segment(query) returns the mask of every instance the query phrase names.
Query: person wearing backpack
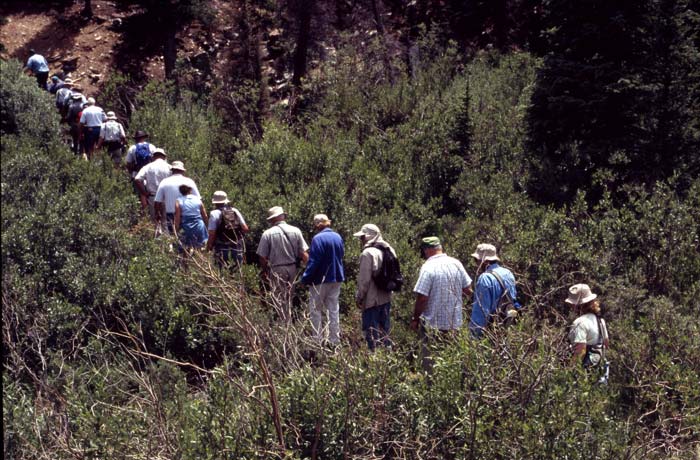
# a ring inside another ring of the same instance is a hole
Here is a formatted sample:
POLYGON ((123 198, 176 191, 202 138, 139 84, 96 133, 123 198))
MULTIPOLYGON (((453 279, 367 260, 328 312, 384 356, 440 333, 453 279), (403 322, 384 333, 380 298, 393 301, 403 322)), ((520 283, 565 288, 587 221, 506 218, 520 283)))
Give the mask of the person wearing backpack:
POLYGON ((359 237, 362 248, 362 252, 360 256, 356 291, 355 298, 358 308, 362 310, 362 330, 370 350, 374 351, 377 346, 391 347, 390 334, 390 314, 392 294, 401 288, 403 281, 395 251, 382 237, 380 229, 375 224, 366 224, 352 236, 359 237))
POLYGON ((133 137, 135 141, 134 145, 130 146, 127 152, 125 160, 127 169, 131 174, 132 180, 142 168, 153 160, 153 154, 155 151, 155 146, 147 141, 149 135, 145 131, 137 130, 133 137))
POLYGON ((584 369, 600 369, 602 374, 599 383, 606 383, 608 375, 608 365, 605 354, 609 344, 609 337, 605 321, 601 316, 601 308, 597 294, 593 293, 587 284, 577 284, 570 287, 568 295, 564 302, 572 307, 578 316, 570 328, 568 338, 573 347, 572 358, 572 363, 581 364, 584 369))
POLYGON ((167 225, 164 214, 162 214, 160 220, 156 220, 155 203, 155 196, 159 186, 162 181, 171 175, 171 168, 167 161, 167 153, 161 148, 156 148, 153 153, 153 161, 141 168, 132 181, 138 189, 142 210, 148 208, 150 217, 155 225, 155 231, 156 237, 163 232, 167 225))
POLYGON ((87 103, 82 112, 80 119, 81 130, 83 134, 85 154, 88 160, 92 160, 95 148, 98 141, 102 124, 106 121, 106 115, 104 111, 101 107, 97 106, 94 98, 89 97, 87 103))
POLYGON ((477 280, 474 292, 473 305, 469 326, 472 336, 478 338, 482 336, 485 329, 492 321, 508 324, 515 319, 521 306, 517 299, 516 281, 512 272, 499 264, 500 260, 497 254, 496 247, 490 244, 479 244, 472 256, 478 264, 477 271, 477 280))
POLYGON ((211 212, 209 217, 207 251, 214 251, 214 255, 217 266, 221 269, 227 266, 231 272, 242 264, 244 251, 244 236, 249 230, 244 218, 238 209, 232 207, 226 193, 222 191, 215 191, 212 198, 212 204, 216 207, 211 212))
POLYGON ((70 97, 70 103, 66 111, 66 119, 69 125, 72 142, 71 148, 75 155, 81 155, 83 148, 81 138, 80 119, 82 114, 84 103, 87 101, 81 93, 79 88, 74 87, 70 97))
POLYGON ((126 141, 126 137, 124 129, 121 123, 117 119, 116 115, 112 110, 106 113, 106 120, 101 126, 98 142, 96 148, 99 152, 103 145, 106 145, 108 154, 112 160, 115 168, 119 168, 121 161, 122 147, 126 141))
POLYGON ((63 87, 57 90, 55 98, 55 105, 58 110, 61 117, 62 122, 66 121, 66 117, 71 98, 73 82, 71 78, 67 78, 63 83, 63 87))

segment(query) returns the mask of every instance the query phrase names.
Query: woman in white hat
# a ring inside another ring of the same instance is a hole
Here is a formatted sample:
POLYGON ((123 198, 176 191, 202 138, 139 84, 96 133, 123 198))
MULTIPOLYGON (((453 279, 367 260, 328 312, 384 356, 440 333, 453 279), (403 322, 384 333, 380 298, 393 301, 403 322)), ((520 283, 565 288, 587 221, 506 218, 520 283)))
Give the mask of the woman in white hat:
POLYGON ((571 326, 568 338, 573 347, 572 362, 582 364, 584 368, 590 368, 603 363, 605 350, 608 346, 608 334, 604 319, 600 318, 601 309, 597 294, 593 293, 587 284, 577 284, 570 287, 568 296, 565 302, 573 307, 574 311, 578 316, 571 326))

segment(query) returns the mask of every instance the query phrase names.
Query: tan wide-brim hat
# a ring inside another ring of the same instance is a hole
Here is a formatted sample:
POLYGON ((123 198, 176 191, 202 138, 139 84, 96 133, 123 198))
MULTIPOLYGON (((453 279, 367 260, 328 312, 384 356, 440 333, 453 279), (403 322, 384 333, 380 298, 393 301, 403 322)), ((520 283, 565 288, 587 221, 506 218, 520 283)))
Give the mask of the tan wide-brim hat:
POLYGON ((108 111, 106 115, 106 119, 109 120, 117 120, 117 118, 115 112, 111 111, 108 111))
POLYGON ((371 239, 375 237, 380 234, 380 230, 376 225, 372 224, 366 224, 362 226, 361 230, 353 234, 353 236, 358 237, 366 236, 371 239))
POLYGON ((475 252, 471 254, 472 257, 481 262, 486 261, 500 261, 499 257, 498 257, 496 248, 494 245, 482 243, 478 245, 475 252))
POLYGON ((565 302, 572 305, 580 305, 585 304, 597 298, 597 294, 593 293, 590 288, 587 284, 577 284, 570 287, 568 296, 565 302))
POLYGON ((269 221, 281 215, 286 215, 282 207, 278 206, 274 206, 268 210, 268 215, 267 220, 269 221))
POLYGON ((185 172, 186 170, 184 166, 183 162, 179 161, 174 161, 171 165, 171 170, 177 170, 185 172))
POLYGON ((227 193, 223 191, 215 191, 212 198, 212 204, 227 204, 231 201, 227 198, 227 193))

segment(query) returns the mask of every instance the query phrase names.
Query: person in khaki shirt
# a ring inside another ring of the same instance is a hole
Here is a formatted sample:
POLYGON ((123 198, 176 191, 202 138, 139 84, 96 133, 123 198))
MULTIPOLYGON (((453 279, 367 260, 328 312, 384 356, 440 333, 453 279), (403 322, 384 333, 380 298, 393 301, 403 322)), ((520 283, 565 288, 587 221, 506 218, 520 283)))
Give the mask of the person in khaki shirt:
POLYGON ((383 259, 383 251, 377 247, 387 248, 396 256, 395 250, 382 238, 380 229, 375 224, 365 224, 354 236, 359 237, 363 248, 359 261, 359 270, 357 282, 356 301, 358 306, 362 311, 362 330, 365 336, 369 349, 373 350, 378 346, 390 346, 391 342, 389 338, 390 326, 390 313, 392 293, 379 288, 374 281, 374 276, 381 270, 383 259))

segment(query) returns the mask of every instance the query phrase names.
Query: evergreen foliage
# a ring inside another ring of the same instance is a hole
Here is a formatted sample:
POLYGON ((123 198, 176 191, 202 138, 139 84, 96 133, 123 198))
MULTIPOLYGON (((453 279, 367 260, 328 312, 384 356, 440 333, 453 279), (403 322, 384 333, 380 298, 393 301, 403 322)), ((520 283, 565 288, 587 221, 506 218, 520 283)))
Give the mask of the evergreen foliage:
POLYGON ((422 56, 433 56, 412 74, 397 75, 393 85, 374 85, 385 61, 380 53, 363 62, 354 48, 339 50, 337 61, 308 84, 320 90, 305 108, 303 125, 269 119, 260 140, 232 154, 221 149, 241 141, 227 138, 215 109, 168 85, 151 85, 140 96, 130 126, 150 132, 152 142, 167 149, 170 160, 183 160, 207 202, 214 190, 226 190, 252 228, 247 240, 250 255, 265 228, 266 209, 281 204, 309 240, 312 215, 325 211, 346 241, 347 278, 340 301, 344 346, 335 353, 313 346, 302 308, 291 326, 281 322, 260 286, 252 262, 236 275, 221 277, 200 254, 179 268, 165 241, 152 239, 126 175, 74 157, 61 142, 50 101, 14 62, 0 62, 2 108, 14 106, 43 117, 16 116, 3 126, 2 152, 3 399, 4 451, 5 458, 391 458, 692 459, 698 450, 700 426, 700 332, 695 318, 700 287, 699 229, 700 182, 688 179, 681 195, 675 179, 657 181, 647 188, 634 185, 603 190, 594 201, 581 189, 568 204, 558 208, 542 205, 523 191, 530 175, 526 134, 528 110, 540 62, 527 53, 479 54, 463 68, 455 49, 424 40, 422 56), (419 341, 407 324, 414 302, 409 288, 395 296, 392 307, 394 349, 368 354, 358 331, 360 317, 353 298, 360 246, 350 235, 368 221, 378 225, 401 259, 407 286, 414 285, 421 262, 417 249, 419 237, 438 233, 448 251, 474 273, 469 256, 478 242, 493 242, 517 276, 526 310, 519 324, 476 342, 465 334, 434 350, 435 370, 430 379, 420 370, 419 341), (569 365, 564 333, 572 318, 562 302, 568 285, 585 281, 600 293, 612 337, 610 356, 613 366, 610 386, 596 386, 584 372, 569 365))

